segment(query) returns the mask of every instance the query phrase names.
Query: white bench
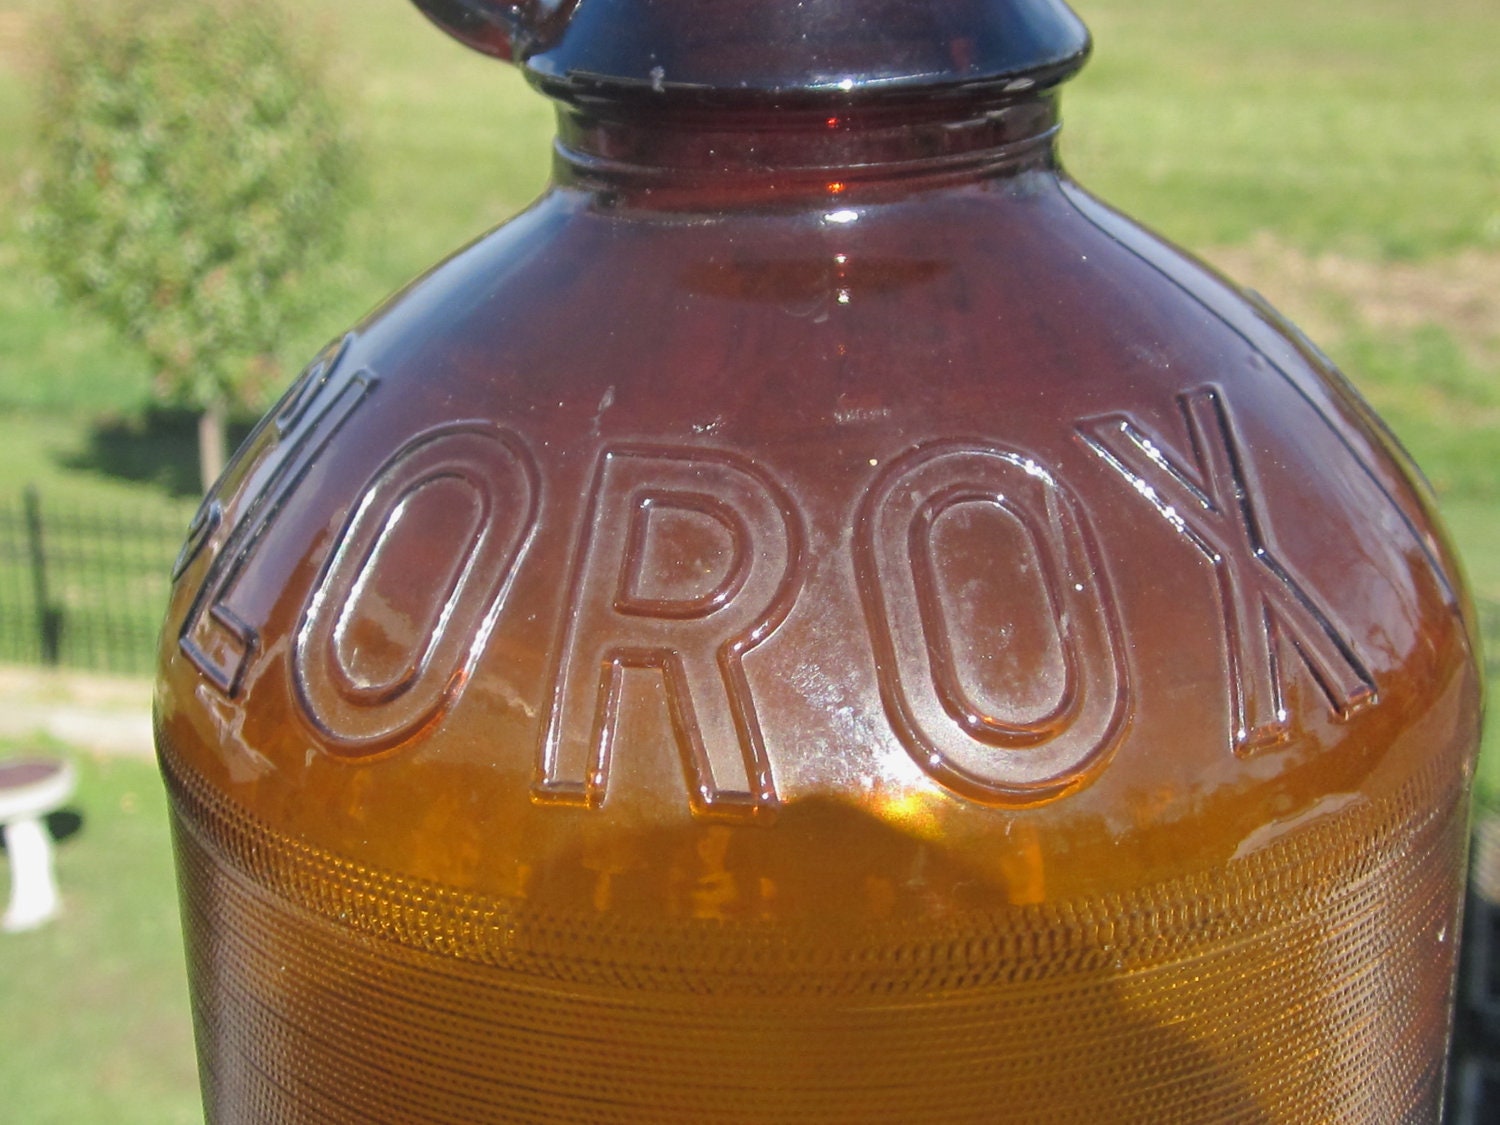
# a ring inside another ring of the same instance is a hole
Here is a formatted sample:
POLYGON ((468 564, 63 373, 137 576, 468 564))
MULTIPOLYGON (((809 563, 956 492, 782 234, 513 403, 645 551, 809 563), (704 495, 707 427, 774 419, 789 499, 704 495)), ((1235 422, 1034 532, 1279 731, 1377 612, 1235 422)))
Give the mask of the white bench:
POLYGON ((72 794, 77 780, 72 764, 55 759, 23 758, 0 761, 0 827, 9 859, 11 882, 9 904, 0 923, 0 930, 11 932, 33 929, 55 917, 61 906, 54 870, 52 842, 43 818, 61 806, 72 794))

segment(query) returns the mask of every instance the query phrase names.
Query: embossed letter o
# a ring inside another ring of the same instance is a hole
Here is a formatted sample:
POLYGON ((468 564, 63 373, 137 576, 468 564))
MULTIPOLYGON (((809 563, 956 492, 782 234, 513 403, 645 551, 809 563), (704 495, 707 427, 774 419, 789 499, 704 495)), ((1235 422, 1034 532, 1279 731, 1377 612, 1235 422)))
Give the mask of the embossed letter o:
POLYGON ((944 786, 979 802, 1016 806, 1042 803, 1079 788, 1104 766, 1120 733, 1128 700, 1128 675, 1113 594, 1081 506, 1064 485, 1028 456, 979 443, 944 441, 915 447, 889 465, 862 500, 854 549, 856 576, 872 636, 883 703, 896 734, 917 763, 944 786), (967 561, 944 555, 944 545, 960 540, 967 545, 967 561), (977 694, 975 677, 983 677, 991 690, 977 694))
POLYGON ((413 438, 382 467, 364 489, 304 611, 293 651, 293 679, 301 706, 332 753, 361 758, 385 750, 434 722, 449 704, 488 637, 537 516, 538 475, 532 456, 515 436, 486 422, 462 421, 435 427, 413 438))

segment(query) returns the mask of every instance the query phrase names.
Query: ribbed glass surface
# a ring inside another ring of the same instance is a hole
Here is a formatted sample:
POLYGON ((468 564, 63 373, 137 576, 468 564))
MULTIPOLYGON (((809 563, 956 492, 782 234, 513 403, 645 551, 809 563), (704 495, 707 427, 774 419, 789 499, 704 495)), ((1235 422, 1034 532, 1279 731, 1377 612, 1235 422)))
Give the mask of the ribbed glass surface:
POLYGON ((1242 860, 1114 897, 945 912, 869 925, 659 920, 548 911, 543 902, 487 900, 366 866, 283 837, 211 792, 163 741, 163 759, 174 801, 184 912, 206 1102, 213 1122, 444 1122, 1082 1122, 1400 1122, 1437 1120, 1446 1017, 1454 944, 1450 913, 1462 868, 1464 819, 1458 786, 1418 776, 1395 798, 1329 815, 1242 860))

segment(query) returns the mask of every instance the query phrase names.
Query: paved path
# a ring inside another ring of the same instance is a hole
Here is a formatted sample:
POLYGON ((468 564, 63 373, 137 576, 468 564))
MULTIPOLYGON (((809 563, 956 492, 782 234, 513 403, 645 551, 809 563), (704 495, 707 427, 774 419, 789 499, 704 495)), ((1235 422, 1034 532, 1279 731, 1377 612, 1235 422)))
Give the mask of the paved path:
POLYGON ((150 759, 154 754, 151 719, 151 685, 149 680, 96 675, 67 670, 52 670, 26 666, 0 665, 0 738, 18 742, 44 735, 85 751, 150 759))

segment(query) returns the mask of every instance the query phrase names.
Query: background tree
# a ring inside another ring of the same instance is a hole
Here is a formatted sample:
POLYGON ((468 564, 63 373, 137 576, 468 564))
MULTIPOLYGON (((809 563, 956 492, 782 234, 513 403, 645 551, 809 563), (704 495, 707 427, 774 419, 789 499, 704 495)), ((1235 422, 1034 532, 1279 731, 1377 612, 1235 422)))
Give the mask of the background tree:
POLYGON ((355 154, 349 133, 316 62, 275 4, 207 0, 68 0, 45 44, 40 157, 31 223, 47 267, 66 295, 95 310, 144 351, 156 368, 159 397, 198 410, 200 463, 206 489, 224 464, 226 419, 232 410, 260 406, 277 375, 274 349, 304 307, 306 272, 339 238, 350 202, 355 154))

